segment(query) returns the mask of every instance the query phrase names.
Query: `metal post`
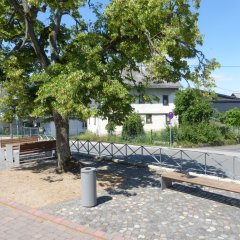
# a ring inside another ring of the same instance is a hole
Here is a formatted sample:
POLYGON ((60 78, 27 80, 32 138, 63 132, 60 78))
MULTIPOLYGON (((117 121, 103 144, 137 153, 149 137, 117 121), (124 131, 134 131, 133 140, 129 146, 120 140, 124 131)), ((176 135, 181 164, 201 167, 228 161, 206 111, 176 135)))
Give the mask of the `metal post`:
POLYGON ((162 150, 160 147, 160 163, 162 166, 162 152, 161 154, 162 150))
POLYGON ((236 159, 237 158, 233 157, 233 179, 235 179, 235 163, 236 159))
POLYGON ((87 143, 87 148, 88 156, 90 154, 89 145, 89 140, 87 140, 88 145, 87 143))
POLYGON ((182 172, 183 164, 182 151, 183 150, 180 150, 180 154, 181 164, 181 170, 182 172))
POLYGON ((101 155, 100 142, 98 142, 99 145, 98 152, 99 158, 101 155))
POLYGON ((172 144, 172 133, 171 122, 171 120, 169 125, 170 127, 170 148, 172 144))
POLYGON ((141 154, 143 157, 143 148, 145 147, 141 146, 141 154))
POLYGON ((207 153, 205 153, 205 176, 207 173, 207 153))
POLYGON ((125 155, 126 159, 128 158, 127 151, 127 144, 125 144, 125 153, 126 157, 125 155))
POLYGON ((111 155, 113 158, 113 143, 109 143, 111 144, 111 155))
POLYGON ((152 145, 153 142, 153 132, 151 128, 151 138, 150 141, 152 145))

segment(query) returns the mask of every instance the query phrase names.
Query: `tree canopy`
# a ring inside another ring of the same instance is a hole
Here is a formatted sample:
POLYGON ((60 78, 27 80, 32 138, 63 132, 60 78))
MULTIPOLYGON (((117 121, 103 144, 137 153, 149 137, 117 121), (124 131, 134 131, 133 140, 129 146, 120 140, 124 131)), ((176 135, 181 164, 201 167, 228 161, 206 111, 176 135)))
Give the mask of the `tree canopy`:
POLYGON ((213 109, 211 105, 211 100, 212 100, 214 96, 212 93, 208 92, 200 91, 199 89, 187 88, 188 89, 178 91, 176 94, 176 97, 174 101, 175 107, 174 112, 177 116, 178 114, 180 124, 183 123, 187 123, 191 124, 203 122, 208 122, 213 113, 213 109))
MULTIPOLYGON (((185 79, 199 86, 210 87, 213 83, 210 72, 219 65, 215 60, 208 60, 198 48, 203 42, 198 26, 198 16, 199 0, 131 0, 127 1, 113 0, 103 9, 93 1, 79 0, 43 0, 1 0, 0 5, 0 75, 5 96, 1 99, 1 105, 4 111, 4 119, 10 121, 16 114, 20 120, 29 116, 42 117, 52 116, 56 126, 57 138, 58 166, 62 169, 71 155, 68 143, 68 119, 74 117, 85 119, 92 115, 100 115, 104 117, 111 115, 114 122, 119 125, 132 110, 131 104, 135 99, 128 94, 132 86, 129 82, 134 82, 131 71, 138 71, 141 64, 144 64, 152 79, 156 82, 168 81, 175 82, 185 79), (86 7, 96 14, 95 20, 88 23, 80 13, 80 9, 86 10, 86 7), (198 61, 195 67, 188 65, 191 58, 198 61), (123 70, 129 74, 123 76, 123 70)), ((150 80, 146 75, 146 81, 150 80)))

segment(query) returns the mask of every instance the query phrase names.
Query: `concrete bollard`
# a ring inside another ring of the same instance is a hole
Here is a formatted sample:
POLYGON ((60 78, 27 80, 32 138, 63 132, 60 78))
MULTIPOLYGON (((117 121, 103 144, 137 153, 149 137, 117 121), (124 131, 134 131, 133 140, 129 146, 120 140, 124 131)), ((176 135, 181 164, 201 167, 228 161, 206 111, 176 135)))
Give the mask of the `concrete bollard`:
POLYGON ((97 204, 97 200, 96 181, 96 168, 90 167, 86 167, 81 169, 81 202, 82 206, 87 207, 92 207, 96 205, 97 204))

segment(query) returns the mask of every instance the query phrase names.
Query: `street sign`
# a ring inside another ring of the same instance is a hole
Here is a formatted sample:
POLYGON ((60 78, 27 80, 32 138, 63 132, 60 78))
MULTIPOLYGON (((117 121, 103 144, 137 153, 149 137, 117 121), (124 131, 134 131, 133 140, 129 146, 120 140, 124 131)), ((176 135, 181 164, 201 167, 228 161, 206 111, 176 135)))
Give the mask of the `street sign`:
POLYGON ((174 116, 173 112, 169 112, 168 114, 168 118, 171 120, 174 116))

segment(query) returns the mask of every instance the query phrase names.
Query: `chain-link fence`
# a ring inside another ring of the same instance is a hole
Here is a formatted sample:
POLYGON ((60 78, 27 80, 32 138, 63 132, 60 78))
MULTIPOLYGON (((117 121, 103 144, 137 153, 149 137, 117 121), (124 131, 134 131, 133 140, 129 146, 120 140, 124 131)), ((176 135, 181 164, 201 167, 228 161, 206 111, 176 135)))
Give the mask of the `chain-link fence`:
POLYGON ((0 134, 2 137, 6 137, 25 136, 38 136, 39 134, 39 128, 37 127, 23 127, 13 126, 9 125, 11 126, 1 126, 0 129, 0 134))

